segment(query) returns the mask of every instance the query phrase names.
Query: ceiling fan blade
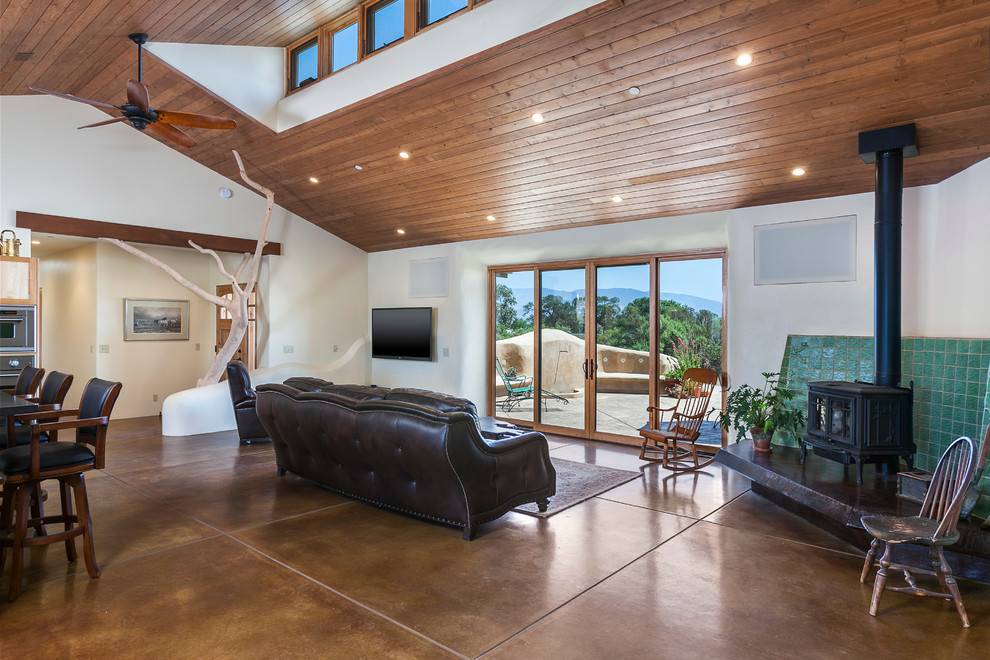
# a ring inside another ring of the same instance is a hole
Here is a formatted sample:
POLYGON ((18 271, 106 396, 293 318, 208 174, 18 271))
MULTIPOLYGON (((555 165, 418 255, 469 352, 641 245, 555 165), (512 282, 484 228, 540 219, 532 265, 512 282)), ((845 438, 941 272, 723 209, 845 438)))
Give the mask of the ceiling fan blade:
POLYGON ((54 96, 91 105, 97 107, 118 110, 120 109, 116 106, 96 101, 86 99, 68 94, 53 91, 35 87, 29 85, 29 89, 54 96))
POLYGON ((191 138, 180 130, 170 125, 158 122, 154 122, 148 125, 154 131, 163 137, 176 143, 182 146, 190 148, 196 146, 196 141, 191 138))
POLYGON ((159 115, 157 121, 167 124, 199 128, 219 129, 223 129, 227 130, 236 128, 236 121, 218 116, 192 113, 159 110, 155 112, 159 115))
POLYGON ((144 112, 148 112, 150 108, 150 97, 147 88, 140 82, 133 80, 128 80, 126 90, 128 103, 137 107, 144 112))
POLYGON ((102 126, 110 124, 127 120, 127 117, 122 116, 116 118, 92 124, 78 127, 78 129, 82 129, 102 126))

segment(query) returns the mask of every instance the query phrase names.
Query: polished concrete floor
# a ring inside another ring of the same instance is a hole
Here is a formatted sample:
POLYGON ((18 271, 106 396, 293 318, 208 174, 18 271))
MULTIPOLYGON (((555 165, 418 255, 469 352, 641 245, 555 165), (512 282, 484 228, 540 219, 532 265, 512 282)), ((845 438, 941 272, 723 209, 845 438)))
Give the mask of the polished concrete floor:
MULTIPOLYGON (((642 472, 642 477, 544 520, 513 512, 481 527, 476 541, 462 542, 460 530, 391 513, 329 493, 291 476, 277 477, 270 445, 238 446, 235 433, 162 438, 157 418, 112 421, 106 469, 88 478, 101 578, 89 579, 82 560, 68 565, 60 545, 30 550, 21 597, 12 604, 0 599, 0 658, 564 658, 990 658, 990 585, 960 580, 973 628, 964 630, 950 602, 885 593, 877 619, 867 614, 871 588, 858 583, 863 553, 750 493, 747 480, 717 465, 699 473, 675 475, 640 462, 631 448, 553 438, 552 455, 642 472)), ((7 593, 9 568, 0 579, 0 593, 7 593)))

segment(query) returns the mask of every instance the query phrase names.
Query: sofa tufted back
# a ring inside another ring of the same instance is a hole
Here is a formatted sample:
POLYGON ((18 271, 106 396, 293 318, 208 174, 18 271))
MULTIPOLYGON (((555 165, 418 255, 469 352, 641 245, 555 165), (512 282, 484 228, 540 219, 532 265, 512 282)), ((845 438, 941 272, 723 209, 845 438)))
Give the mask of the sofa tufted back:
POLYGON ((465 412, 475 418, 479 417, 476 407, 470 400, 441 393, 421 389, 409 388, 396 388, 389 391, 383 398, 390 401, 400 401, 425 407, 447 413, 454 412, 465 412))

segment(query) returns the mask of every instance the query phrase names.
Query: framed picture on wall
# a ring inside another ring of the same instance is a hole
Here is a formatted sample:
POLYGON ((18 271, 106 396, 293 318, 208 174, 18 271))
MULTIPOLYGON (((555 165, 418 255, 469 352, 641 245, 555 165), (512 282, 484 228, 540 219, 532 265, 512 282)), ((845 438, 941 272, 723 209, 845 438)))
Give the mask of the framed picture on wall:
POLYGON ((158 341, 163 340, 189 340, 189 316, 190 304, 188 300, 136 299, 124 299, 124 340, 158 341))

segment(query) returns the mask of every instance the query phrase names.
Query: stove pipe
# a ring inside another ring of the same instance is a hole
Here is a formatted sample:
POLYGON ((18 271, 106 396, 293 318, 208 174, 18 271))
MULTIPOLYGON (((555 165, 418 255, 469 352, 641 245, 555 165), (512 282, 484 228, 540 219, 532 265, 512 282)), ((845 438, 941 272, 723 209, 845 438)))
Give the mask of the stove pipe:
POLYGON ((859 133, 859 152, 865 163, 875 162, 875 258, 874 385, 895 387, 901 384, 901 250, 903 171, 903 158, 918 155, 915 137, 915 124, 859 133))

